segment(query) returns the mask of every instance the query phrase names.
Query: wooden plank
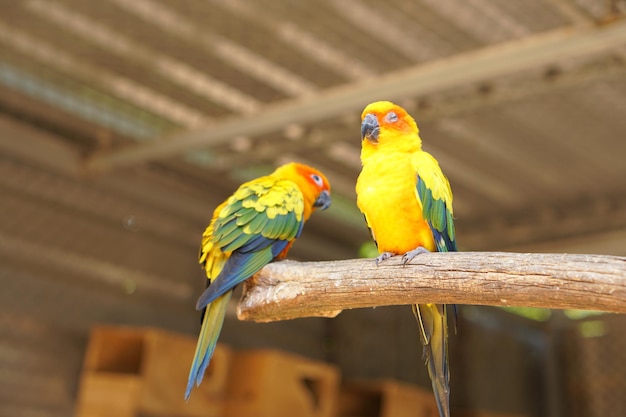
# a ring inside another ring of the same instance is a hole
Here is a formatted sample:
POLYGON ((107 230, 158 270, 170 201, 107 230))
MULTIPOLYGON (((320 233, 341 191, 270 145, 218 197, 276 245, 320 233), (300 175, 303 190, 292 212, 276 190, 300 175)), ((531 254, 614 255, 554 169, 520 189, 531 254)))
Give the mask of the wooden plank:
POLYGON ((284 101, 267 107, 262 111, 241 117, 228 118, 208 127, 143 144, 93 155, 86 163, 87 170, 103 171, 159 158, 163 158, 199 148, 221 144, 239 136, 254 136, 274 131, 294 123, 313 123, 361 109, 364 104, 384 97, 394 100, 400 100, 518 73, 524 70, 538 68, 565 60, 606 52, 622 46, 626 38, 626 22, 617 21, 606 25, 559 29, 500 44, 490 46, 408 68, 384 76, 330 89, 313 97, 284 101))

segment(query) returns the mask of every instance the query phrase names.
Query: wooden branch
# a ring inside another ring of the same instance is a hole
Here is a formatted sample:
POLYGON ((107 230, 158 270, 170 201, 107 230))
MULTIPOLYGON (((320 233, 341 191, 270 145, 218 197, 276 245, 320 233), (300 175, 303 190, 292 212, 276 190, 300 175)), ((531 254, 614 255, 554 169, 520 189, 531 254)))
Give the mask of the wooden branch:
POLYGON ((270 264, 246 282, 243 294, 237 309, 238 319, 264 322, 316 316, 333 317, 345 309, 420 303, 474 304, 500 306, 520 306, 564 309, 571 308, 626 313, 626 257, 596 255, 532 254, 488 252, 422 253, 408 265, 402 266, 400 256, 382 262, 377 268, 373 259, 315 262, 282 261, 270 264))

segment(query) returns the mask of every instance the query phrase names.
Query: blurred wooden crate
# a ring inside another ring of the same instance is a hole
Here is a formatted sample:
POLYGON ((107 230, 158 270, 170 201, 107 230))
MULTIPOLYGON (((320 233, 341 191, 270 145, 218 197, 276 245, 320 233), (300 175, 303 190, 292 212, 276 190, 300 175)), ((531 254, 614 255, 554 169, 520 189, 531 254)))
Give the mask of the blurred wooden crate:
POLYGON ((273 350, 254 350, 235 353, 231 363, 228 393, 227 417, 335 417, 340 377, 339 369, 331 365, 295 355, 273 350))
POLYGON ((219 343, 200 387, 195 388, 188 403, 183 398, 191 362, 197 341, 193 338, 156 329, 100 326, 92 330, 85 359, 76 409, 76 417, 128 417, 141 415, 164 416, 184 416, 223 417, 226 387, 232 351, 219 343))
POLYGON ((377 380, 375 381, 347 381, 342 385, 339 400, 339 410, 338 417, 438 417, 438 410, 432 391, 416 386, 392 380, 377 380))

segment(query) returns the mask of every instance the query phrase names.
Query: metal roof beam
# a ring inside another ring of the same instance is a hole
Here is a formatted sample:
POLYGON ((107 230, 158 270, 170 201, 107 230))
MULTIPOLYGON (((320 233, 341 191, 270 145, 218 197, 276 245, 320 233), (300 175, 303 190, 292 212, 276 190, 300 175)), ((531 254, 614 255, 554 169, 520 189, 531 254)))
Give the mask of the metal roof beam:
POLYGON ((508 75, 574 58, 607 52, 626 44, 626 21, 621 20, 600 26, 566 28, 476 50, 354 83, 326 90, 317 95, 282 102, 266 106, 263 111, 239 117, 227 118, 212 125, 171 137, 107 152, 97 153, 85 161, 86 168, 93 171, 103 171, 148 160, 168 157, 192 150, 226 142, 236 136, 253 136, 274 131, 292 123, 311 123, 339 116, 351 111, 358 111, 369 102, 382 99, 400 100, 508 75))

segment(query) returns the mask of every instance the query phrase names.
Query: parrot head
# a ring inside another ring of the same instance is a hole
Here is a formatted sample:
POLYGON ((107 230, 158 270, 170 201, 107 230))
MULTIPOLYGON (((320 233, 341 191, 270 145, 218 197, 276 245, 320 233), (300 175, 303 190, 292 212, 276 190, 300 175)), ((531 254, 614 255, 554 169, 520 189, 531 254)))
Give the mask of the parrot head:
POLYGON ((363 149, 370 147, 385 147, 389 149, 394 148, 401 150, 413 151, 421 148, 421 141, 418 134, 419 130, 415 121, 403 108, 389 101, 379 101, 369 104, 363 111, 361 117, 362 122, 361 127, 361 132, 363 149))
POLYGON ((274 174, 286 179, 290 180, 297 184, 303 195, 305 202, 304 215, 306 221, 311 213, 317 209, 324 210, 331 206, 331 187, 325 175, 316 169, 306 165, 292 162, 277 168, 274 174))

